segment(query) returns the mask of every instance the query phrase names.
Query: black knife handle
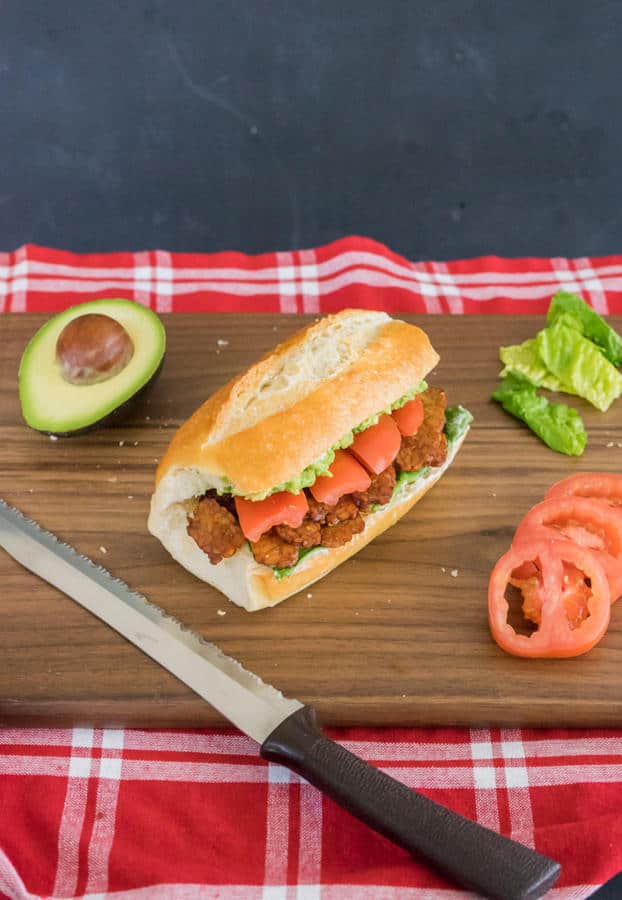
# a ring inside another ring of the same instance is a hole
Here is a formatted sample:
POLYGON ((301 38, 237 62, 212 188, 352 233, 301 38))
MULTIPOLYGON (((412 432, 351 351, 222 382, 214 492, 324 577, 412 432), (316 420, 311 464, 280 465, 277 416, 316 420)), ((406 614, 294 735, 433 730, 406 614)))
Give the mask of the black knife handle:
POLYGON ((437 804, 368 764, 323 734, 313 708, 306 706, 289 716, 271 733, 261 746, 261 757, 282 764, 295 771, 369 826, 413 854, 420 854, 460 884, 487 897, 502 900, 537 900, 558 880, 561 868, 558 863, 512 840, 502 836, 437 804))

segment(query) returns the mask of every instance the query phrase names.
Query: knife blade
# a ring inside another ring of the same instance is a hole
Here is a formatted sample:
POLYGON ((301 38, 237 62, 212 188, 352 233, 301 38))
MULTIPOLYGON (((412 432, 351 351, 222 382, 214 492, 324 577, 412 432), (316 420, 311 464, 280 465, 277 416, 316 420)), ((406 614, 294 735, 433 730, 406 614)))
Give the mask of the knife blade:
POLYGON ((541 897, 558 879, 561 869, 558 863, 517 842, 504 837, 429 800, 365 762, 323 734, 313 708, 288 698, 191 630, 98 565, 55 537, 0 498, 0 545, 17 562, 76 601, 182 681, 258 744, 262 758, 285 765, 309 781, 361 820, 403 848, 426 859, 462 885, 498 900, 530 900, 541 897))

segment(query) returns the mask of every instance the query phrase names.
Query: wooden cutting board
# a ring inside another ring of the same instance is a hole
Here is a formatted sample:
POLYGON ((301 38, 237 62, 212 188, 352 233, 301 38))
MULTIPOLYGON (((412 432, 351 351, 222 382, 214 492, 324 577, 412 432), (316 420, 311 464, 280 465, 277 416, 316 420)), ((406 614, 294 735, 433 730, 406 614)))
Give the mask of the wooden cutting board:
MULTIPOLYGON (((209 639, 285 693, 316 705, 326 724, 481 725, 620 725, 622 721, 622 606, 614 607, 610 629, 600 645, 582 659, 532 662, 507 656, 490 640, 487 624, 486 596, 489 571, 508 546, 520 517, 556 479, 581 470, 622 471, 622 402, 603 415, 576 400, 589 432, 589 447, 579 461, 552 452, 488 399, 497 381, 499 345, 522 341, 543 325, 536 317, 414 317, 428 332, 442 359, 429 381, 446 389, 451 404, 461 402, 476 415, 472 430, 454 464, 442 480, 402 521, 315 586, 273 609, 249 615, 177 565, 145 528, 154 470, 177 426, 216 388, 310 318, 242 315, 165 315, 169 349, 161 379, 125 426, 54 442, 22 424, 16 386, 17 365, 25 343, 45 317, 33 315, 0 316, 0 495, 209 639)), ((0 549, 0 721, 10 723, 164 726, 223 724, 220 716, 179 682, 66 597, 21 568, 0 549)))

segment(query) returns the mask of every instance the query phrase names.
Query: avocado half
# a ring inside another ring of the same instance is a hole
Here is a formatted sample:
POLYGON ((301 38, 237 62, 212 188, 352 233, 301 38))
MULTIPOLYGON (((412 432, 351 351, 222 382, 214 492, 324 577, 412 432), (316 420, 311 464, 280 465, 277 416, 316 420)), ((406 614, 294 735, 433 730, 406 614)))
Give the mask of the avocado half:
POLYGON ((136 302, 123 299, 105 299, 78 304, 53 317, 38 330, 27 345, 21 359, 18 378, 20 402, 24 419, 31 428, 51 435, 70 436, 119 420, 129 411, 129 406, 154 383, 162 367, 166 346, 166 336, 163 324, 156 314, 136 302), (126 330, 134 346, 132 358, 121 371, 104 381, 93 384, 73 384, 64 378, 56 358, 56 347, 59 335, 72 319, 94 313, 113 318, 126 330))

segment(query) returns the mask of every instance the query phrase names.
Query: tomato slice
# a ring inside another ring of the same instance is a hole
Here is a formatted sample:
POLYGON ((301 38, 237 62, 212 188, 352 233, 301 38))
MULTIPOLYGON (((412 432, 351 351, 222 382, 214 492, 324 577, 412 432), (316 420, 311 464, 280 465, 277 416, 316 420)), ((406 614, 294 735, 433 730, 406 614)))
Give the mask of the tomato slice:
POLYGON ((600 499, 615 508, 621 508, 620 512, 622 515, 622 475, 610 473, 579 473, 568 477, 554 484, 545 495, 545 500, 551 499, 563 496, 574 496, 588 498, 600 499))
POLYGON ((493 638, 503 650, 515 656, 560 658, 578 656, 590 650, 604 635, 610 620, 610 596, 607 578, 601 564, 592 551, 568 541, 536 540, 513 546, 499 559, 490 576, 488 598, 489 625, 493 638), (536 629, 530 634, 519 633, 508 620, 510 608, 506 595, 508 585, 519 587, 523 596, 522 615, 536 624, 536 629), (529 575, 529 562, 534 564, 535 574, 529 575))
POLYGON ((235 497, 235 504, 241 528, 244 535, 251 542, 257 541, 261 535, 268 531, 274 526, 281 524, 285 524, 295 528, 300 526, 308 510, 308 502, 304 493, 295 494, 288 492, 277 492, 260 501, 253 501, 239 497, 235 497))
POLYGON ((546 540, 569 540, 592 550, 604 569, 609 581, 612 603, 622 595, 622 516, 616 515, 608 505, 600 500, 583 497, 563 495, 542 501, 529 510, 516 530, 513 544, 540 538, 546 540))
POLYGON ((419 395, 394 411, 390 414, 396 423, 401 434, 405 436, 414 436, 423 422, 424 414, 423 403, 419 395))
POLYGON ((310 488, 312 495, 319 502, 334 506, 344 494, 356 491, 366 491, 371 483, 371 478, 365 470, 350 454, 343 450, 336 450, 335 459, 329 469, 331 476, 319 476, 310 488))
POLYGON ((379 474, 386 469, 398 454, 401 444, 401 434, 391 415, 385 414, 379 418, 377 424, 355 434, 353 443, 348 449, 363 465, 375 474, 379 474))

